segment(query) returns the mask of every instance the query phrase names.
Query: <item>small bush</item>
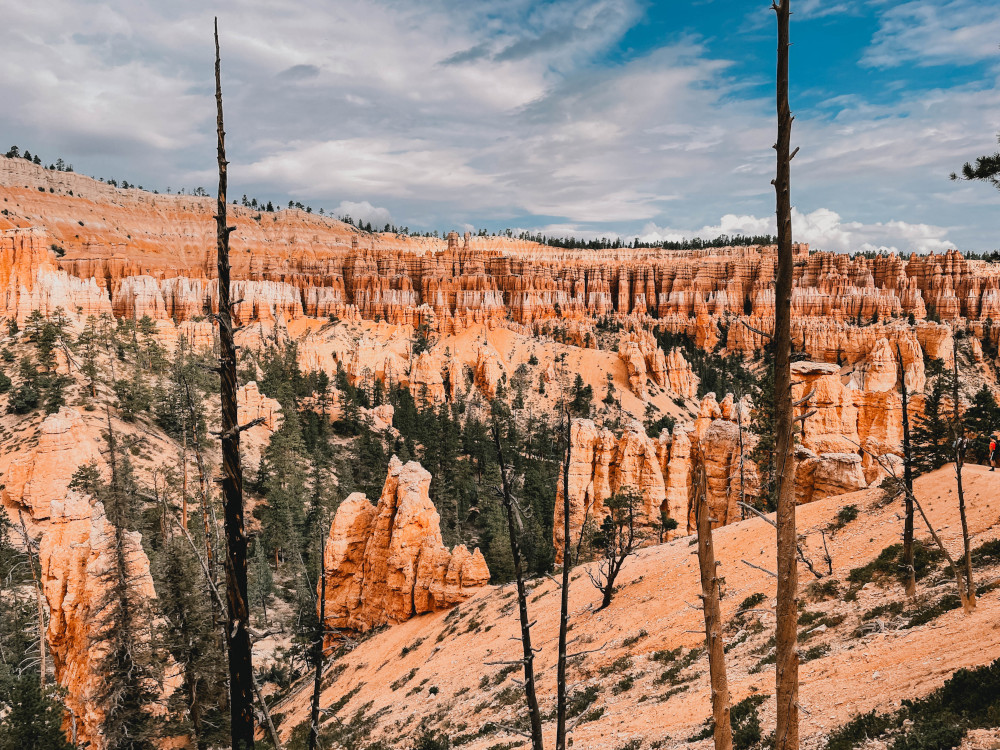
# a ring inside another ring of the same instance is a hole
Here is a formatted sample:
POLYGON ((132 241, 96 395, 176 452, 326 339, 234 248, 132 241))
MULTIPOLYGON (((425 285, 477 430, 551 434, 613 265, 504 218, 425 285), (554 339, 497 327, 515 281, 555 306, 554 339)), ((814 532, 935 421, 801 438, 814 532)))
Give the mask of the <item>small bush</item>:
MULTIPOLYGON (((883 549, 876 559, 864 566, 852 569, 847 579, 858 588, 872 581, 894 580, 900 583, 905 583, 906 572, 903 562, 903 544, 894 544, 883 549)), ((914 545, 914 568, 916 580, 920 580, 936 570, 944 557, 940 550, 915 540, 914 545)))
POLYGON ((961 606, 961 600, 956 593, 947 594, 928 605, 920 608, 913 613, 906 625, 907 628, 917 627, 930 622, 945 613, 961 606))
POLYGON ((875 619, 898 616, 903 612, 904 606, 902 602, 897 601, 875 607, 863 613, 860 618, 862 622, 867 622, 875 619))
POLYGON ((742 611, 755 608, 764 602, 767 598, 765 594, 758 592, 746 597, 740 604, 738 610, 742 611))
POLYGON ((970 552, 974 567, 984 567, 997 564, 1000 564, 1000 539, 985 542, 970 552))
POLYGON ((612 692, 616 695, 626 692, 634 686, 634 678, 630 675, 626 675, 613 687, 612 692))
POLYGON ((894 713, 882 715, 873 712, 855 717, 843 727, 830 735, 826 746, 827 750, 850 750, 871 740, 881 740, 892 750, 930 750, 957 747, 969 730, 994 727, 1000 723, 1000 658, 991 664, 970 670, 960 668, 940 689, 917 701, 904 700, 900 709, 894 713))
POLYGON ((648 632, 643 628, 639 633, 634 636, 629 637, 624 639, 622 643, 624 647, 628 648, 634 645, 644 638, 648 636, 648 632))
POLYGON ((827 579, 814 581, 805 587, 805 594, 808 599, 814 602, 819 602, 838 598, 840 594, 838 582, 834 579, 827 579))
POLYGON ((850 523, 857 519, 860 511, 856 505, 850 504, 840 509, 835 520, 830 527, 833 530, 840 530, 850 523))
POLYGON ((830 646, 827 644, 819 644, 799 653, 800 662, 804 663, 810 661, 820 658, 826 655, 830 652, 830 646))
MULTIPOLYGON (((751 695, 731 707, 730 721, 734 750, 763 750, 761 728, 758 709, 768 698, 764 695, 751 695)), ((710 718, 704 724, 701 730, 696 734, 688 738, 688 742, 698 742, 709 738, 713 736, 715 728, 714 720, 710 718)))
POLYGON ((417 673, 418 669, 414 668, 407 674, 390 684, 391 691, 395 691, 402 687, 411 680, 417 673))
POLYGON ((628 655, 622 655, 610 664, 600 668, 599 673, 601 677, 606 677, 612 674, 619 674, 625 672, 633 666, 633 661, 628 655))

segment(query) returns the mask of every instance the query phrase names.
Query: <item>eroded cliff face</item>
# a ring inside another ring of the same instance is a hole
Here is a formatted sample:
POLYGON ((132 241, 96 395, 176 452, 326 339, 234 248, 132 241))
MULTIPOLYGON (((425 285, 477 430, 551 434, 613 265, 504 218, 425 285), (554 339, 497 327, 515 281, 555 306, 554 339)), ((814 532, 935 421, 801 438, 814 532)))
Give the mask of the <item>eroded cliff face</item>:
MULTIPOLYGON (((37 445, 26 439, 18 450, 0 456, 0 475, 4 484, 0 499, 14 523, 24 522, 29 534, 39 540, 38 557, 41 567, 41 585, 49 610, 47 639, 58 683, 66 689, 65 702, 76 718, 79 739, 100 747, 99 725, 104 717, 95 700, 105 685, 95 666, 102 656, 98 614, 103 593, 102 574, 113 566, 114 529, 107 520, 102 504, 68 488, 75 469, 90 464, 103 465, 99 447, 99 430, 85 423, 79 411, 65 406, 58 413, 47 416, 37 429, 37 445)), ((135 532, 126 534, 127 554, 136 595, 151 602, 155 597, 149 562, 141 543, 141 536, 135 532)))
MULTIPOLYGON (((746 318, 756 330, 769 331, 773 314, 774 247, 741 247, 681 252, 652 249, 588 251, 565 250, 509 238, 450 235, 442 239, 362 232, 336 220, 292 209, 268 213, 233 205, 232 262, 240 322, 305 316, 378 319, 415 326, 424 323, 444 333, 502 319, 533 328, 553 319, 575 324, 581 345, 588 345, 587 322, 610 314, 627 315, 691 334, 701 346, 713 346, 721 335, 730 351, 760 351, 762 338, 742 325, 720 324, 726 317, 746 318)), ((67 311, 113 311, 118 315, 184 321, 207 314, 216 303, 213 199, 120 190, 77 174, 53 172, 19 159, 0 158, 0 186, 8 213, 0 218, 4 244, 4 314, 62 304, 67 311)), ((1000 320, 1000 268, 953 253, 929 256, 856 258, 797 247, 793 299, 796 345, 819 362, 867 358, 880 337, 893 344, 907 335, 899 321, 911 315, 919 323, 932 309, 943 320, 1000 320)), ((666 369, 639 330, 623 349, 637 348, 656 383, 666 369)), ((920 324, 920 342, 932 357, 948 356, 938 327, 920 324)), ((639 370, 637 353, 622 351, 630 369, 639 370)))
POLYGON ((463 544, 450 551, 443 544, 440 529, 440 518, 429 497, 431 475, 416 462, 403 463, 393 456, 382 493, 375 507, 360 493, 351 494, 338 508, 324 552, 324 563, 326 572, 325 621, 328 629, 362 631, 388 624, 399 624, 417 615, 448 608, 471 597, 481 587, 489 582, 489 570, 477 547, 471 554, 463 544))
MULTIPOLYGON (((749 430, 753 405, 748 397, 738 401, 729 393, 720 403, 712 392, 701 400, 694 421, 677 423, 671 435, 665 429, 656 439, 648 436, 641 423, 632 420, 619 435, 588 420, 574 420, 571 429, 571 452, 569 474, 570 542, 577 546, 587 524, 599 525, 608 512, 605 502, 617 492, 628 488, 640 494, 639 518, 648 542, 656 541, 663 517, 677 521, 677 535, 695 532, 695 497, 698 472, 704 469, 706 498, 715 527, 746 518, 742 505, 757 502, 761 491, 759 469, 752 457, 759 438, 749 430)), ((852 380, 845 386, 836 365, 807 362, 793 363, 794 399, 803 401, 796 413, 812 412, 799 434, 792 462, 797 502, 806 503, 876 485, 887 475, 887 467, 898 468, 902 410, 898 394, 887 385, 895 382, 895 374, 881 381, 887 391, 863 391, 852 380)), ((554 532, 557 562, 562 560, 564 518, 563 485, 561 479, 557 489, 554 532)), ((868 372, 877 372, 886 365, 877 361, 868 372)))
MULTIPOLYGON (((649 437, 641 423, 632 420, 618 436, 613 430, 600 428, 591 420, 577 419, 573 421, 570 434, 569 496, 571 545, 576 547, 587 524, 597 527, 608 513, 606 501, 620 491, 633 490, 642 498, 637 513, 648 542, 658 540, 664 518, 674 519, 678 524, 676 532, 665 532, 664 538, 691 533, 694 528, 694 468, 702 464, 706 471, 708 501, 719 526, 741 518, 738 501, 755 499, 760 489, 757 468, 749 458, 757 439, 748 431, 750 399, 735 404, 731 393, 720 405, 710 392, 701 402, 697 420, 676 425, 672 434, 665 430, 656 438, 649 437)), ((558 563, 562 560, 564 517, 563 482, 559 480, 555 510, 554 541, 558 563)))

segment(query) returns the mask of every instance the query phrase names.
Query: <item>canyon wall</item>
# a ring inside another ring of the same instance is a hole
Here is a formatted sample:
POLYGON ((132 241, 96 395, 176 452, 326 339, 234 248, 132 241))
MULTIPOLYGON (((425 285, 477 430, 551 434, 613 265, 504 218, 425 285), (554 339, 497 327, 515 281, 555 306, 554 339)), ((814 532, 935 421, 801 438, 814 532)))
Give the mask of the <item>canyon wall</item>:
MULTIPOLYGON (((722 337, 730 350, 749 352, 762 348, 760 337, 735 321, 744 318, 758 331, 767 331, 773 312, 774 247, 740 247, 683 251, 655 249, 564 250, 513 238, 451 234, 441 239, 362 231, 333 219, 293 209, 267 213, 233 205, 232 263, 240 321, 309 316, 360 317, 413 325, 425 323, 444 333, 498 318, 530 326, 545 320, 583 321, 612 314, 637 316, 648 324, 692 333, 705 342, 722 337)), ((209 314, 216 304, 213 199, 121 190, 76 174, 53 172, 19 159, 0 158, 0 190, 4 203, 0 288, 5 290, 3 315, 18 314, 36 307, 63 305, 66 311, 103 312, 113 308, 115 315, 181 321, 209 314)), ((958 255, 850 257, 797 246, 792 307, 799 325, 796 344, 820 362, 865 357, 871 348, 862 328, 877 323, 890 343, 903 336, 901 320, 924 321, 932 310, 941 320, 1000 321, 1000 268, 958 255)))
MULTIPOLYGON (((775 247, 761 246, 675 251, 660 249, 566 250, 506 236, 417 237, 361 230, 331 218, 292 209, 267 212, 232 206, 232 264, 239 344, 250 350, 275 341, 296 343, 302 367, 342 373, 354 388, 402 385, 425 403, 440 404, 477 393, 485 400, 510 387, 527 355, 515 362, 499 331, 519 338, 524 349, 539 343, 542 360, 531 374, 538 411, 553 410, 562 377, 585 373, 600 400, 609 374, 627 427, 619 435, 583 419, 571 426, 570 529, 575 539, 589 521, 599 522, 613 493, 631 487, 640 495, 642 526, 653 535, 664 517, 676 520, 679 534, 691 532, 694 470, 704 467, 711 514, 721 525, 741 517, 740 502, 760 494, 749 401, 709 394, 698 400, 700 381, 682 349, 661 349, 655 333, 685 334, 702 350, 761 356, 773 327, 775 247), (675 429, 650 438, 640 421, 648 404, 677 419, 675 429), (417 329, 434 340, 417 346, 417 329)), ((1000 267, 959 255, 850 257, 795 247, 792 332, 794 349, 809 361, 795 363, 795 396, 806 419, 794 458, 798 501, 804 502, 876 484, 898 456, 901 433, 900 381, 917 394, 927 385, 925 361, 950 365, 955 325, 973 332, 970 350, 988 383, 992 363, 986 355, 1000 339, 1000 267)), ((217 300, 214 199, 116 188, 88 178, 0 156, 0 316, 23 323, 35 309, 49 316, 60 310, 75 325, 90 315, 153 320, 162 343, 212 347, 217 300)), ((490 578, 481 554, 443 548, 436 512, 427 497, 428 474, 417 465, 395 462, 377 505, 355 494, 342 504, 326 547, 328 571, 327 610, 330 627, 363 630, 455 604, 490 578)), ((90 686, 90 609, 107 529, 101 507, 68 490, 69 475, 52 470, 98 460, 95 428, 82 428, 87 416, 66 408, 40 425, 38 446, 21 446, 1 459, 4 506, 42 538, 44 589, 52 614, 49 636, 60 682, 84 697, 90 686)), ((254 465, 281 417, 277 405, 248 383, 240 393, 247 418, 264 420, 246 435, 249 465, 254 465)), ((556 502, 555 544, 561 548, 562 494, 556 502)), ((71 702, 86 730, 100 718, 71 702)), ((149 567, 136 549, 137 576, 146 585, 149 567)), ((391 428, 391 413, 369 414, 381 427, 391 428)))
MULTIPOLYGON (((87 464, 104 465, 100 452, 99 423, 87 424, 78 410, 65 407, 50 415, 38 426, 37 441, 23 440, 17 449, 0 454, 0 477, 3 482, 0 501, 15 524, 23 524, 27 534, 39 540, 37 554, 41 569, 41 587, 50 614, 46 636, 58 683, 66 689, 65 702, 76 718, 79 739, 99 743, 99 728, 104 716, 95 699, 104 689, 104 681, 95 668, 101 658, 104 639, 100 638, 100 609, 105 587, 101 577, 114 566, 114 530, 105 515, 102 503, 68 488, 74 470, 87 464)), ((155 598, 153 582, 139 532, 126 533, 128 563, 136 595, 149 602, 155 598)))

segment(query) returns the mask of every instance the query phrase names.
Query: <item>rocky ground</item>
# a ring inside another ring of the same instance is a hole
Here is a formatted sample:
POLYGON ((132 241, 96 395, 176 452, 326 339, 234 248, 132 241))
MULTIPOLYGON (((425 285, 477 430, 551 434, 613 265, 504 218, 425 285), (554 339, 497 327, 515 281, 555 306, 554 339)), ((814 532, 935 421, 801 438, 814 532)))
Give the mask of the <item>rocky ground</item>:
MULTIPOLYGON (((907 602, 900 585, 890 578, 853 573, 901 538, 901 504, 886 504, 878 489, 831 497, 799 508, 798 525, 807 554, 824 574, 822 532, 826 533, 833 571, 819 580, 800 564, 801 606, 800 630, 802 731, 805 747, 820 747, 829 733, 859 713, 896 709, 902 699, 921 697, 942 684, 957 668, 987 664, 1000 656, 1000 590, 994 588, 1000 570, 996 558, 976 569, 977 582, 987 589, 971 616, 958 609, 935 609, 955 587, 943 564, 920 580, 917 598, 907 602)), ((639 739, 642 747, 680 747, 699 732, 711 712, 697 569, 692 536, 643 550, 624 567, 620 590, 609 608, 598 613, 599 595, 581 568, 573 572, 571 588, 571 651, 589 652, 572 660, 571 678, 579 717, 573 736, 575 746, 613 750, 639 739)), ((330 732, 362 728, 366 737, 396 743, 414 735, 420 726, 443 730, 456 743, 474 750, 519 745, 520 737, 500 728, 515 724, 523 712, 518 670, 505 665, 517 658, 520 648, 513 587, 489 587, 451 611, 422 616, 367 637, 330 661, 322 699, 330 732)), ((752 695, 766 696, 759 713, 765 734, 773 728, 773 578, 758 568, 774 568, 774 532, 764 519, 752 518, 716 530, 716 551, 725 580, 724 617, 727 623, 727 666, 734 703, 752 695)), ((559 592, 555 580, 535 581, 529 599, 540 672, 539 686, 543 712, 553 710, 559 592)), ((974 548, 1000 536, 1000 476, 979 465, 965 467, 965 486, 974 548)), ((948 466, 917 479, 916 494, 954 556, 960 554, 961 544, 953 467, 948 466)), ((311 681, 275 707, 286 737, 307 715, 311 681)), ((930 539, 918 526, 918 539, 930 539)))

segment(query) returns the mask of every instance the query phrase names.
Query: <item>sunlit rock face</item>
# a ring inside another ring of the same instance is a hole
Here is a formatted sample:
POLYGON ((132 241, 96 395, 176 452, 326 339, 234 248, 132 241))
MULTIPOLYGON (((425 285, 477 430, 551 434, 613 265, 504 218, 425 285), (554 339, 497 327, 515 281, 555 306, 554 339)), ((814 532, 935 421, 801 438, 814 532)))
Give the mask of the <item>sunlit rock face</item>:
MULTIPOLYGON (((96 699, 105 685, 95 666, 101 658, 99 612, 106 588, 104 572, 113 567, 115 534, 101 503, 68 488, 75 469, 92 463, 103 467, 99 422, 85 423, 79 411, 63 406, 58 412, 47 416, 38 428, 37 441, 25 441, 19 449, 0 457, 0 473, 4 482, 0 500, 8 515, 39 541, 40 584, 50 613, 46 636, 57 682, 66 689, 65 702, 76 718, 78 738, 100 747, 100 726, 104 716, 96 699)), ((138 532, 125 533, 126 558, 137 601, 151 601, 156 597, 148 561, 138 532)))
POLYGON ((443 545, 440 529, 440 518, 429 496, 431 475, 416 462, 402 463, 393 456, 381 496, 374 507, 361 492, 352 494, 339 506, 324 552, 326 577, 325 596, 325 615, 328 628, 361 631, 388 624, 398 624, 420 614, 448 608, 468 598, 489 581, 490 573, 478 547, 471 554, 463 544, 450 551, 443 545))

